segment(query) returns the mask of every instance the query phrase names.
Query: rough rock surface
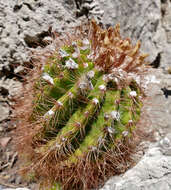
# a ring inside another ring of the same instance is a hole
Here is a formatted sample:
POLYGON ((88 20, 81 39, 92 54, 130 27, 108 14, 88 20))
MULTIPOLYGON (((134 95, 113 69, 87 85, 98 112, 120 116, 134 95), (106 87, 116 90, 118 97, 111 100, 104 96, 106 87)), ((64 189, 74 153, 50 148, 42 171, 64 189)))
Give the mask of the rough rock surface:
POLYGON ((162 18, 161 20, 162 26, 164 29, 165 30, 167 43, 164 46, 164 51, 162 53, 162 66, 166 67, 171 66, 171 61, 170 63, 171 57, 170 51, 171 47, 171 1, 167 0, 163 0, 161 4, 161 10, 162 18))
MULTIPOLYGON (((154 144, 156 145, 151 146, 139 163, 132 169, 126 172, 123 176, 115 177, 111 178, 105 185, 101 190, 154 190, 170 190, 171 188, 171 180, 170 182, 171 176, 171 138, 170 138, 165 137, 165 138, 161 140, 159 144, 154 144)), ((170 136, 171 137, 171 133, 170 136)))
POLYGON ((138 39, 142 41, 142 50, 150 54, 149 60, 150 62, 154 61, 156 57, 159 53, 163 51, 163 45, 166 41, 166 38, 164 30, 162 27, 161 20, 161 4, 160 0, 150 0, 146 1, 136 0, 123 0, 117 1, 109 0, 103 1, 105 0, 100 0, 101 4, 101 8, 102 6, 105 10, 103 19, 104 23, 113 25, 117 23, 120 23, 122 32, 124 37, 129 37, 134 40, 134 41, 138 39))
POLYGON ((50 26, 57 30, 57 32, 61 32, 67 27, 76 22, 73 18, 72 14, 72 7, 67 9, 67 2, 65 8, 62 4, 61 5, 62 1, 44 1, 26 0, 21 1, 17 0, 11 1, 5 1, 1 0, 0 3, 0 33, 1 37, 0 42, 1 47, 0 60, 0 66, 1 66, 0 70, 6 69, 11 71, 10 65, 14 66, 18 66, 18 64, 23 64, 23 62, 29 61, 29 57, 27 47, 28 47, 24 39, 25 39, 27 35, 33 36, 44 31, 47 31, 50 26))
MULTIPOLYGON (((144 1, 140 0, 87 0, 48 0, 18 0, 8 1, 0 0, 0 45, 1 49, 0 56, 0 128, 2 122, 8 118, 10 113, 11 98, 16 97, 21 88, 21 83, 22 79, 19 74, 23 72, 23 67, 29 62, 30 56, 30 51, 45 46, 44 39, 48 37, 50 31, 48 30, 50 26, 60 34, 64 34, 64 31, 68 30, 91 17, 95 16, 107 27, 119 23, 121 24, 121 31, 123 36, 129 37, 135 41, 138 39, 142 41, 142 51, 146 52, 150 54, 149 61, 155 67, 161 67, 151 73, 156 76, 149 79, 152 83, 148 91, 149 97, 147 106, 147 110, 151 122, 149 126, 149 131, 156 130, 156 139, 157 143, 151 145, 148 150, 137 165, 122 176, 112 178, 106 184, 103 189, 118 190, 140 189, 161 190, 167 190, 171 189, 170 177, 171 169, 171 164, 170 143, 165 138, 167 134, 171 134, 171 126, 170 122, 171 108, 171 97, 166 98, 160 89, 165 87, 171 90, 171 75, 168 74, 167 70, 171 65, 170 61, 171 57, 170 51, 171 47, 171 0, 148 0, 144 1), (164 149, 161 139, 165 139, 166 145, 164 149)), ((171 141, 170 135, 166 137, 171 141)), ((0 186, 0 190, 4 188, 0 186)))
POLYGON ((10 111, 8 104, 5 102, 0 102, 0 122, 8 118, 10 111))
POLYGON ((0 185, 0 190, 29 190, 28 188, 14 188, 16 189, 12 188, 7 188, 3 189, 2 185, 1 187, 0 185))

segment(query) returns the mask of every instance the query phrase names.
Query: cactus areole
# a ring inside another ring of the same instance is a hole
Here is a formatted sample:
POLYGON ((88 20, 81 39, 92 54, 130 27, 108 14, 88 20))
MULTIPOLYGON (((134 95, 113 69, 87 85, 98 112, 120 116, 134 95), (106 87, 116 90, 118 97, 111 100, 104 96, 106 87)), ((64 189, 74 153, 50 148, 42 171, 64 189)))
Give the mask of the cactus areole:
POLYGON ((42 65, 38 76, 33 85, 33 93, 32 110, 27 122, 32 130, 31 150, 32 150, 31 164, 29 164, 29 170, 34 172, 35 176, 52 184, 59 183, 63 189, 75 190, 99 188, 110 176, 121 173, 131 166, 131 154, 133 150, 132 146, 135 139, 137 124, 141 117, 142 100, 144 95, 140 86, 140 81, 136 79, 141 76, 147 64, 144 60, 148 55, 139 53, 140 42, 132 46, 130 39, 121 39, 119 24, 115 28, 101 29, 93 19, 88 27, 88 34, 80 30, 74 37, 70 36, 65 38, 55 49, 42 65), (36 130, 38 125, 40 130, 36 130))

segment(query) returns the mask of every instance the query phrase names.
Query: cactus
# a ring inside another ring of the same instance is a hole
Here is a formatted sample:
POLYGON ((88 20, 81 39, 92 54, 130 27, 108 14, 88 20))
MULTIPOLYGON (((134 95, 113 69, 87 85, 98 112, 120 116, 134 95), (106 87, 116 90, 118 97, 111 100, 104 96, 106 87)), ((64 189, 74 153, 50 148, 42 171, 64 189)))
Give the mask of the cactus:
POLYGON ((143 92, 136 78, 143 72, 146 67, 145 59, 148 55, 139 53, 140 42, 133 46, 129 38, 122 39, 120 35, 119 24, 115 28, 101 29, 93 19, 90 24, 89 32, 88 36, 82 35, 78 38, 69 41, 55 50, 43 66, 40 77, 35 81, 34 90, 33 111, 28 121, 33 125, 38 125, 42 128, 34 134, 32 144, 33 150, 36 158, 32 168, 39 177, 50 180, 52 184, 58 182, 62 185, 62 189, 90 189, 100 187, 106 179, 111 176, 123 172, 130 167, 131 151, 131 145, 134 140, 134 136, 136 132, 136 126, 141 114, 143 92))

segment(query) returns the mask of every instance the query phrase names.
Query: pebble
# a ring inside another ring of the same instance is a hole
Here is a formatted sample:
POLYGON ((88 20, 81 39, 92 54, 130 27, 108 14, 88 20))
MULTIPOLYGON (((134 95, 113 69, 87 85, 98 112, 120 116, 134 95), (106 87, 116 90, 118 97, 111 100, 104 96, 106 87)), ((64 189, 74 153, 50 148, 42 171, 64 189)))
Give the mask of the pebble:
POLYGON ((10 137, 2 137, 4 138, 0 138, 0 144, 4 149, 6 147, 9 142, 12 138, 10 137))

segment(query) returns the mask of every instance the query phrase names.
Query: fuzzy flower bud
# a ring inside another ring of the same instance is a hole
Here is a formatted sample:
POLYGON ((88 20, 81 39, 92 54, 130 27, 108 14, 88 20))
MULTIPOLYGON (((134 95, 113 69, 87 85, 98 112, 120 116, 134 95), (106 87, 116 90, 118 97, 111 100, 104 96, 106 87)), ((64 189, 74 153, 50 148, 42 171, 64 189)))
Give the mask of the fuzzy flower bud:
POLYGON ((78 58, 78 55, 80 55, 76 52, 75 51, 72 55, 73 58, 78 58))
POLYGON ((84 68, 87 68, 88 67, 88 63, 83 63, 84 68))
POLYGON ((74 96, 72 92, 68 92, 68 96, 72 99, 74 96))
POLYGON ((74 40, 72 43, 72 46, 77 47, 77 44, 74 40))
POLYGON ((82 39, 84 40, 82 41, 84 45, 89 45, 90 44, 89 40, 85 38, 86 39, 82 39))
POLYGON ((63 137, 62 136, 62 140, 61 138, 62 142, 66 142, 67 139, 63 137))
POLYGON ((116 119, 118 121, 120 118, 120 113, 116 111, 113 111, 109 114, 111 114, 112 119, 116 119))
POLYGON ((104 119, 107 120, 110 118, 110 115, 107 113, 104 114, 104 119))
POLYGON ((133 123, 133 120, 130 120, 127 122, 132 123, 133 123))
POLYGON ((60 48, 59 53, 62 58, 67 57, 70 55, 65 51, 61 49, 60 48))
POLYGON ((106 82, 108 82, 108 75, 106 74, 103 75, 103 80, 106 82))
POLYGON ((100 85, 99 88, 101 91, 106 91, 106 89, 105 85, 100 85))
POLYGON ((128 131, 123 131, 122 134, 125 138, 129 133, 128 131))
POLYGON ((63 103, 59 101, 57 101, 57 105, 61 107, 63 106, 63 103))
POLYGON ((71 58, 70 59, 66 61, 66 63, 65 67, 69 69, 77 69, 78 68, 78 64, 71 58))
POLYGON ((93 98, 92 102, 96 105, 100 102, 99 101, 97 98, 93 98))
POLYGON ((90 79, 94 77, 95 73, 94 71, 89 71, 87 74, 88 78, 90 78, 90 79))
POLYGON ((52 116, 56 113, 51 109, 43 116, 46 118, 50 117, 48 116, 52 116))
POLYGON ((81 127, 81 123, 80 122, 76 122, 76 127, 81 127))
POLYGON ((82 90, 86 90, 88 87, 88 83, 85 81, 81 81, 79 84, 79 88, 82 90))
POLYGON ((116 131, 111 127, 107 127, 107 131, 111 134, 112 134, 116 131))
POLYGON ((131 97, 136 97, 137 95, 136 91, 132 91, 129 93, 131 97))
POLYGON ((46 81, 53 85, 54 85, 54 83, 53 79, 49 74, 45 73, 43 73, 42 78, 46 81))

